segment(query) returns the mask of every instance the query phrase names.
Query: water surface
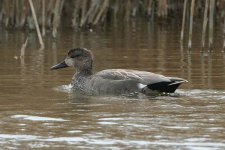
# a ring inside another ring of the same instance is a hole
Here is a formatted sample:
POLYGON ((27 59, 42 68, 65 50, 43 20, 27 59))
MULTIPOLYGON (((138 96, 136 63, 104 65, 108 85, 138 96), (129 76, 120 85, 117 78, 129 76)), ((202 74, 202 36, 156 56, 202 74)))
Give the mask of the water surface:
MULTIPOLYGON (((135 26, 122 27, 112 26, 101 31, 85 32, 77 32, 67 29, 60 32, 58 39, 45 38, 46 50, 38 50, 39 44, 35 33, 30 33, 28 46, 26 50, 24 59, 19 58, 21 46, 28 34, 16 31, 1 31, 0 40, 0 48, 1 52, 0 59, 0 109, 0 143, 2 149, 30 149, 34 148, 47 149, 163 149, 225 149, 225 55, 221 52, 222 32, 218 31, 215 37, 215 48, 213 52, 200 52, 201 35, 197 33, 194 37, 193 49, 189 52, 179 41, 180 27, 177 23, 167 25, 139 24, 135 26), (50 72, 50 67, 64 58, 68 49, 73 47, 85 47, 91 49, 95 55, 94 62, 94 71, 110 68, 123 68, 150 71, 165 75, 181 77, 187 79, 189 83, 182 85, 175 96, 167 96, 147 98, 141 98, 90 96, 79 96, 69 91, 67 87, 71 80, 74 70, 70 68, 50 72)), ((200 26, 196 26, 196 30, 200 30, 200 26)))

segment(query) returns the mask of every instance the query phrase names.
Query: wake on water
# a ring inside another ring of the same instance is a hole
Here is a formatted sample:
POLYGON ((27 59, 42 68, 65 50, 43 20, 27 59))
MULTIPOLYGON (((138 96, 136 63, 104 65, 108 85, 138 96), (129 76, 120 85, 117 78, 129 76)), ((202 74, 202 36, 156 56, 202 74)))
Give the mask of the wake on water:
MULTIPOLYGON (((161 96, 155 96, 147 97, 143 95, 135 96, 134 97, 140 99, 147 99, 151 98, 155 99, 162 99, 166 98, 167 99, 169 98, 170 100, 174 98, 174 99, 181 98, 187 98, 204 100, 208 99, 208 100, 212 99, 219 100, 225 100, 225 91, 221 90, 207 89, 190 89, 192 90, 186 89, 179 89, 174 93, 170 94, 161 96)), ((55 87, 54 90, 71 94, 76 94, 76 92, 72 89, 72 85, 70 84, 68 85, 63 85, 55 87)), ((119 97, 121 98, 122 97, 132 98, 133 96, 131 95, 123 95, 119 97)), ((101 96, 104 97, 106 96, 101 96)))

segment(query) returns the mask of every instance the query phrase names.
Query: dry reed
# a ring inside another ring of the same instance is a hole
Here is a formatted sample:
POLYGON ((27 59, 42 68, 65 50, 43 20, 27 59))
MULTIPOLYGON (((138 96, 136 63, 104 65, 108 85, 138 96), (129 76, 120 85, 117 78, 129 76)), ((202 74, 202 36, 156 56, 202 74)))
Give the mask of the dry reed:
MULTIPOLYGON (((126 22, 130 20, 135 17, 142 17, 147 18, 146 20, 150 19, 155 16, 157 17, 164 18, 171 15, 179 15, 183 10, 183 4, 185 4, 184 10, 189 6, 187 0, 65 0, 33 0, 35 10, 38 23, 42 28, 42 34, 44 35, 46 28, 54 30, 53 35, 57 34, 57 29, 63 21, 69 22, 71 26, 75 28, 88 26, 93 25, 101 24, 107 21, 114 20, 124 21, 126 22)), ((27 0, 0 0, 0 22, 4 27, 9 28, 26 28, 35 29, 35 24, 30 10, 29 1, 27 0)), ((195 2, 197 3, 196 9, 204 9, 204 0, 195 2)), ((217 0, 218 5, 224 1, 221 0, 217 0)))
POLYGON ((205 47, 205 41, 206 31, 208 19, 208 14, 209 0, 206 0, 205 5, 204 14, 203 23, 202 38, 202 49, 206 48, 205 47))
POLYGON ((214 18, 215 4, 215 0, 210 0, 210 2, 209 7, 210 5, 209 10, 209 49, 211 52, 213 45, 213 41, 214 27, 214 18))
POLYGON ((191 49, 192 45, 192 38, 193 24, 194 10, 195 4, 195 0, 192 0, 191 3, 191 9, 190 18, 189 31, 189 35, 188 48, 191 49))
POLYGON ((207 23, 209 23, 209 47, 212 49, 214 25, 215 19, 220 18, 224 12, 225 8, 225 0, 210 0, 208 5, 208 1, 202 0, 195 1, 195 0, 190 1, 186 0, 32 0, 37 20, 35 21, 29 4, 29 0, 0 0, 0 25, 6 28, 16 28, 21 29, 26 28, 33 29, 37 29, 36 23, 42 28, 42 36, 44 36, 47 30, 52 30, 52 37, 56 37, 58 29, 61 25, 66 23, 75 29, 77 29, 103 25, 105 23, 111 21, 128 23, 134 18, 141 17, 147 21, 154 21, 155 17, 164 19, 170 16, 179 16, 183 12, 183 16, 181 34, 181 39, 183 42, 185 28, 189 22, 189 39, 188 46, 191 47, 192 30, 193 26, 193 20, 195 16, 200 16, 204 17, 202 42, 202 46, 205 47, 205 38, 207 23), (203 14, 198 10, 204 10, 203 14), (188 21, 184 18, 189 18, 189 21, 188 21), (209 20, 208 17, 208 11, 209 13, 209 20), (216 13, 214 12, 216 7, 216 13))

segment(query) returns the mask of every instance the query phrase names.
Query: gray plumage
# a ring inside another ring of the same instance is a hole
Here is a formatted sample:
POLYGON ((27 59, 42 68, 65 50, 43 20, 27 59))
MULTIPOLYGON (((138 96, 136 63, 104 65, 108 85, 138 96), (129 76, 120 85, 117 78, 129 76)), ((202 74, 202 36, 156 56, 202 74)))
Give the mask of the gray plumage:
POLYGON ((74 90, 79 91, 85 94, 92 95, 126 95, 142 93, 148 95, 159 93, 173 93, 177 89, 179 85, 188 81, 181 78, 173 77, 168 77, 150 72, 133 70, 123 69, 109 69, 98 72, 93 75, 92 70, 93 54, 89 50, 82 48, 77 48, 69 51, 68 55, 64 61, 52 67, 51 69, 57 69, 66 67, 71 66, 75 68, 76 72, 73 78, 71 83, 74 90))

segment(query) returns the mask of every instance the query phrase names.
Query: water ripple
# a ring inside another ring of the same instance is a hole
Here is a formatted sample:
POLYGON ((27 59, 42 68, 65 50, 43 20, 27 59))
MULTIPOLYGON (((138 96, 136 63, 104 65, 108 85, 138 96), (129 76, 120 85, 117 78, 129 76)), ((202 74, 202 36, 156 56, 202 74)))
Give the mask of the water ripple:
POLYGON ((35 121, 51 121, 56 122, 54 121, 58 122, 65 121, 69 121, 61 118, 57 118, 45 117, 36 116, 26 115, 14 115, 12 116, 11 117, 11 118, 18 119, 26 120, 35 121))
MULTIPOLYGON (((187 139, 184 141, 177 142, 159 141, 155 141, 135 140, 124 140, 107 138, 101 139, 90 139, 86 137, 49 137, 30 135, 25 135, 5 134, 0 134, 0 139, 4 139, 10 141, 16 140, 19 141, 26 141, 47 142, 54 142, 55 144, 53 145, 57 146, 56 145, 55 141, 60 143, 65 142, 68 144, 77 145, 84 144, 88 146, 94 145, 105 146, 115 146, 115 147, 119 144, 121 145, 134 147, 139 148, 144 148, 144 149, 152 147, 161 146, 170 146, 178 148, 179 147, 185 147, 191 149, 197 149, 195 148, 202 149, 206 149, 204 148, 211 149, 223 149, 225 148, 225 144, 224 143, 216 142, 207 142, 207 138, 191 138, 187 139)), ((38 147, 45 147, 47 146, 43 143, 44 144, 37 143, 37 145, 32 145, 33 148, 38 147)), ((2 144, 4 144, 3 141, 2 144)))

